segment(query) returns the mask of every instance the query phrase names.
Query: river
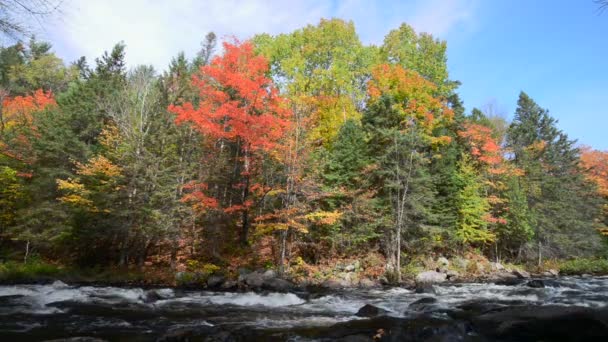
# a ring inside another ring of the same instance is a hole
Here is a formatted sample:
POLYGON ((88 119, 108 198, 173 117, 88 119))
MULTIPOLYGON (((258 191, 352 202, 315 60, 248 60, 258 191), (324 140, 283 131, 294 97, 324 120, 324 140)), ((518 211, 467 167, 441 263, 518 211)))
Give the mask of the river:
POLYGON ((290 341, 337 340, 350 341, 379 340, 477 341, 496 340, 534 340, 547 339, 582 340, 605 337, 608 327, 608 277, 562 277, 542 280, 544 287, 536 288, 525 282, 513 286, 477 283, 434 285, 432 293, 416 293, 412 290, 400 288, 342 290, 338 292, 255 293, 251 292, 240 293, 193 291, 167 288, 155 289, 85 286, 70 286, 59 281, 45 285, 0 285, 0 341, 41 341, 78 336, 93 337, 108 341, 207 341, 248 341, 265 340, 290 341), (369 318, 357 316, 357 311, 367 304, 377 307, 383 317, 369 318))

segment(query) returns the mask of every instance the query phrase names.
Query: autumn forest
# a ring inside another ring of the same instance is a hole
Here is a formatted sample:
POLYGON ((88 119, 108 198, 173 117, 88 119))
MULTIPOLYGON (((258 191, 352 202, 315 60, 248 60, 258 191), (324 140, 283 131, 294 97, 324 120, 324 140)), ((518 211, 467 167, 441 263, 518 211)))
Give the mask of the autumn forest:
POLYGON ((367 278, 396 283, 424 268, 424 259, 443 257, 485 258, 497 262, 532 265, 575 258, 605 258, 608 252, 608 152, 590 149, 568 137, 548 110, 522 90, 511 121, 487 108, 465 108, 458 95, 460 82, 450 78, 447 65, 447 43, 404 24, 388 33, 380 46, 362 44, 353 23, 333 18, 281 35, 258 34, 245 41, 208 33, 194 59, 178 52, 164 72, 145 65, 126 68, 127 45, 118 44, 95 60, 64 61, 55 55, 51 44, 33 39, 0 48, 0 262, 43 262, 61 266, 162 270, 171 274, 184 271, 235 274, 240 267, 272 269, 293 280, 332 277, 322 268, 355 260, 367 278))

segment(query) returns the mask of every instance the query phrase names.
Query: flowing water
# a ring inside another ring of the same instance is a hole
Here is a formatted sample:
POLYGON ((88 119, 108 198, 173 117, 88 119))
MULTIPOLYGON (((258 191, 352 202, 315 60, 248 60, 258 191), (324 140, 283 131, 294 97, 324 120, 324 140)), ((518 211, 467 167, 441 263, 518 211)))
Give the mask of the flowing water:
POLYGON ((516 305, 603 308, 608 304, 608 277, 563 277, 558 279, 544 280, 545 288, 532 288, 523 283, 513 286, 472 283, 434 286, 434 293, 418 294, 411 290, 399 288, 352 290, 321 294, 267 293, 241 293, 189 291, 168 288, 155 289, 81 286, 69 286, 60 282, 47 285, 22 285, 0 286, 0 341, 36 341, 73 336, 93 336, 112 341, 153 341, 167 332, 190 327, 222 327, 227 330, 246 327, 256 330, 281 330, 326 327, 337 323, 364 319, 355 315, 360 308, 369 303, 387 311, 386 315, 405 319, 423 316, 439 319, 449 319, 450 313, 460 310, 467 302, 492 303, 505 306, 516 305), (422 305, 411 304, 423 298, 432 298, 422 305))

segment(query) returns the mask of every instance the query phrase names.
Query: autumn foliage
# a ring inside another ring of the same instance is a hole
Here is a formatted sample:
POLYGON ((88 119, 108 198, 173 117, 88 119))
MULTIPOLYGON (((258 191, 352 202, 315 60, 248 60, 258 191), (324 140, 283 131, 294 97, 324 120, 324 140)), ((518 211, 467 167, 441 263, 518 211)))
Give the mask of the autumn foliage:
MULTIPOLYGON (((179 106, 170 105, 169 110, 177 115, 176 123, 189 122, 207 138, 211 140, 213 146, 217 149, 223 149, 224 144, 231 144, 234 148, 234 159, 240 170, 241 180, 232 186, 242 190, 242 195, 238 203, 230 203, 223 208, 226 214, 242 213, 244 230, 248 224, 248 210, 254 203, 251 197, 257 193, 266 191, 265 187, 254 179, 259 173, 259 164, 265 156, 278 157, 280 144, 290 124, 291 113, 272 81, 267 75, 269 68, 268 62, 264 57, 255 54, 253 45, 249 42, 236 41, 224 43, 224 54, 213 59, 211 64, 201 67, 199 73, 192 78, 193 85, 199 90, 200 101, 196 107, 193 103, 187 102, 179 106)), ((199 210, 218 207, 218 201, 205 194, 206 185, 194 182, 188 185, 188 189, 192 190, 183 200, 192 201, 199 210)))
POLYGON ((5 139, 0 139, 0 153, 11 158, 27 163, 32 163, 31 156, 29 152, 31 148, 28 134, 36 134, 36 128, 34 124, 34 113, 56 105, 56 103, 52 93, 39 89, 32 93, 32 95, 23 96, 7 97, 2 103, 0 119, 0 132, 7 133, 6 136, 10 136, 10 142, 5 139))

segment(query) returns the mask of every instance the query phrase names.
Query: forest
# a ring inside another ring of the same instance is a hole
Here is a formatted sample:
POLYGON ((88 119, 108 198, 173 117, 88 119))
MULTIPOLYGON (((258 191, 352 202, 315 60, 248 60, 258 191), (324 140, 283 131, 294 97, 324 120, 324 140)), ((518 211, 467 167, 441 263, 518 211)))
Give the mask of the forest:
POLYGON ((483 257, 496 262, 538 265, 554 260, 606 258, 608 254, 608 151, 594 150, 570 139, 547 110, 522 90, 511 121, 488 108, 465 108, 458 94, 460 82, 449 77, 446 42, 404 24, 387 33, 379 46, 362 44, 353 23, 339 19, 325 19, 287 34, 271 35, 262 33, 245 40, 206 34, 194 59, 178 51, 164 72, 145 65, 126 68, 127 45, 119 43, 95 60, 64 61, 54 54, 51 44, 34 39, 0 47, 0 264, 41 262, 72 267, 160 269, 170 272, 193 270, 234 274, 241 267, 273 269, 291 279, 330 277, 320 269, 356 259, 369 278, 400 282, 427 258, 483 257))

